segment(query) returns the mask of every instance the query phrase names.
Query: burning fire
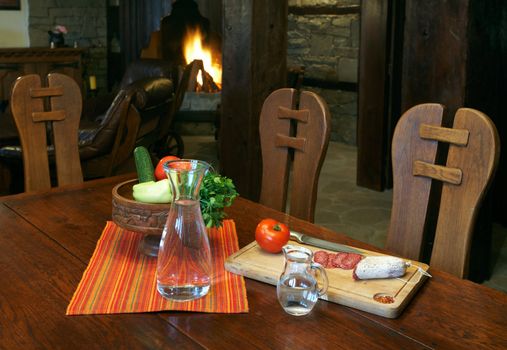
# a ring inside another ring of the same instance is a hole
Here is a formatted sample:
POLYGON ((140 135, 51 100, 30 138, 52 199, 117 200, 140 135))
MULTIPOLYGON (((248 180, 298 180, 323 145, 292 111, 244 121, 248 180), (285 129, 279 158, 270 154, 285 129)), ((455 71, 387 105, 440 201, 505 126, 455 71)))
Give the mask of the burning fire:
MULTIPOLYGON (((184 54, 187 65, 188 64, 195 60, 202 60, 205 71, 212 77, 214 82, 218 85, 221 85, 222 79, 222 68, 220 64, 213 62, 212 52, 208 49, 202 47, 202 36, 199 29, 195 30, 188 30, 184 42, 184 54)), ((199 72, 197 79, 198 83, 202 85, 203 83, 202 76, 202 72, 199 72)))

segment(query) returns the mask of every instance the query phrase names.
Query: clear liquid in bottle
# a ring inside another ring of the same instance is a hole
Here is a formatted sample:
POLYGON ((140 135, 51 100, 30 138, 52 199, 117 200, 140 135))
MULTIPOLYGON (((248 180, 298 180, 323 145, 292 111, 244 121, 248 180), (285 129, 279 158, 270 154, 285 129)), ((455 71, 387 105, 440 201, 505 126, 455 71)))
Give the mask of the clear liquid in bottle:
POLYGON ((302 316, 311 312, 320 297, 326 293, 328 285, 328 281, 326 271, 321 265, 312 262, 313 253, 311 250, 301 246, 288 244, 282 248, 285 259, 285 264, 284 269, 277 283, 277 296, 280 304, 286 313, 296 316, 302 316), (320 276, 319 283, 316 276, 320 276))
POLYGON ((164 297, 176 301, 188 301, 202 297, 210 291, 212 276, 211 251, 206 228, 202 217, 198 195, 199 186, 204 172, 207 168, 207 164, 197 161, 182 160, 168 163, 178 162, 178 168, 165 168, 172 185, 172 190, 175 195, 160 242, 157 265, 157 290, 164 297))
POLYGON ((316 283, 315 279, 311 278, 307 275, 303 274, 290 274, 292 275, 287 275, 278 281, 277 292, 279 302, 286 312, 292 315, 299 316, 308 314, 313 308, 318 299, 318 293, 316 289, 316 283))

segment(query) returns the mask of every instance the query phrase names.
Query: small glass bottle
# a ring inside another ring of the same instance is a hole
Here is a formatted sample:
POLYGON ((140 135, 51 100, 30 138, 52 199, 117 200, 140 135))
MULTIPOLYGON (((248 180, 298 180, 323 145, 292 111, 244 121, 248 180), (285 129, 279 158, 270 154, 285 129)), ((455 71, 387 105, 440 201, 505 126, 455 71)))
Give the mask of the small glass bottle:
POLYGON ((211 253, 207 232, 202 216, 199 199, 199 189, 203 178, 210 164, 196 160, 176 160, 165 163, 163 167, 170 181, 172 193, 174 197, 162 235, 158 254, 157 269, 157 289, 163 297, 177 301, 187 301, 202 297, 207 294, 210 288, 212 276, 211 253))
POLYGON ((319 264, 312 262, 313 252, 310 250, 301 246, 291 245, 287 245, 282 248, 285 258, 285 266, 277 284, 277 295, 279 302, 286 312, 295 316, 302 316, 308 314, 314 307, 319 297, 326 293, 328 286, 328 279, 325 269, 319 264), (315 271, 319 272, 322 282, 322 287, 319 288, 315 271))

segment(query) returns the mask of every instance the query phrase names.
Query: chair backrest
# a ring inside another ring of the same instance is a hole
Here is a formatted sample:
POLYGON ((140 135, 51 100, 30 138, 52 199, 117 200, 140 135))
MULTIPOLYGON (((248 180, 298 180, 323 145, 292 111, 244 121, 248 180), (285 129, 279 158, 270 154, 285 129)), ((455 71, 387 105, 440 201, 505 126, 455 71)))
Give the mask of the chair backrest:
POLYGON ((11 96, 11 109, 20 137, 22 149, 25 184, 25 191, 31 191, 49 189, 51 186, 49 165, 47 149, 47 134, 46 125, 50 123, 55 155, 58 186, 83 182, 78 149, 78 129, 82 105, 81 92, 76 82, 71 77, 61 74, 53 73, 47 75, 48 87, 42 87, 39 75, 32 74, 20 77, 14 83, 11 96), (49 106, 49 110, 45 110, 45 104, 49 106), (44 98, 50 99, 45 103, 44 98))
POLYGON ((402 256, 420 261, 423 251, 423 246, 428 238, 424 234, 432 185, 434 180, 442 181, 442 186, 435 235, 430 262, 431 266, 448 272, 462 278, 467 277, 470 246, 475 223, 481 202, 491 181, 499 159, 499 140, 496 128, 492 122, 485 114, 473 109, 462 108, 457 111, 452 128, 442 127, 443 106, 439 104, 422 104, 412 108, 403 115, 396 126, 392 143, 393 181, 393 202, 390 225, 386 248, 402 256), (446 164, 441 165, 435 164, 439 142, 449 144, 446 164))
POLYGON ((317 195, 318 178, 328 146, 330 134, 330 114, 326 102, 316 94, 308 91, 302 91, 299 100, 299 109, 296 109, 297 99, 297 90, 288 88, 284 88, 275 91, 268 96, 263 105, 260 117, 259 127, 263 166, 260 202, 277 210, 286 211, 286 207, 291 159, 290 149, 294 150, 292 166, 292 172, 290 198, 290 214, 308 221, 313 222, 317 195))

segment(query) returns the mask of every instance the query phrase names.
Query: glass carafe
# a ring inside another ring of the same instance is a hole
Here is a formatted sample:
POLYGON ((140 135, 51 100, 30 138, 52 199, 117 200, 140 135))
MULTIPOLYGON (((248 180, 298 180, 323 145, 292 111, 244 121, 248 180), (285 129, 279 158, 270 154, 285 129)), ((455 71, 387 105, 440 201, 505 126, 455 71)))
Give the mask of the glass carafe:
POLYGON ((174 197, 162 235, 158 254, 157 269, 157 289, 163 297, 177 301, 187 301, 202 297, 208 293, 211 283, 212 275, 211 254, 207 231, 201 213, 199 198, 199 189, 203 178, 209 167, 207 163, 196 160, 176 160, 164 163, 164 170, 171 183, 171 189, 174 197))
POLYGON ((326 293, 328 286, 328 279, 325 269, 319 264, 312 262, 313 252, 305 247, 293 245, 287 245, 282 248, 285 258, 285 266, 277 284, 277 294, 279 302, 286 312, 292 315, 301 316, 308 314, 314 307, 319 297, 326 293), (322 286, 318 286, 318 279, 322 280, 322 286))

